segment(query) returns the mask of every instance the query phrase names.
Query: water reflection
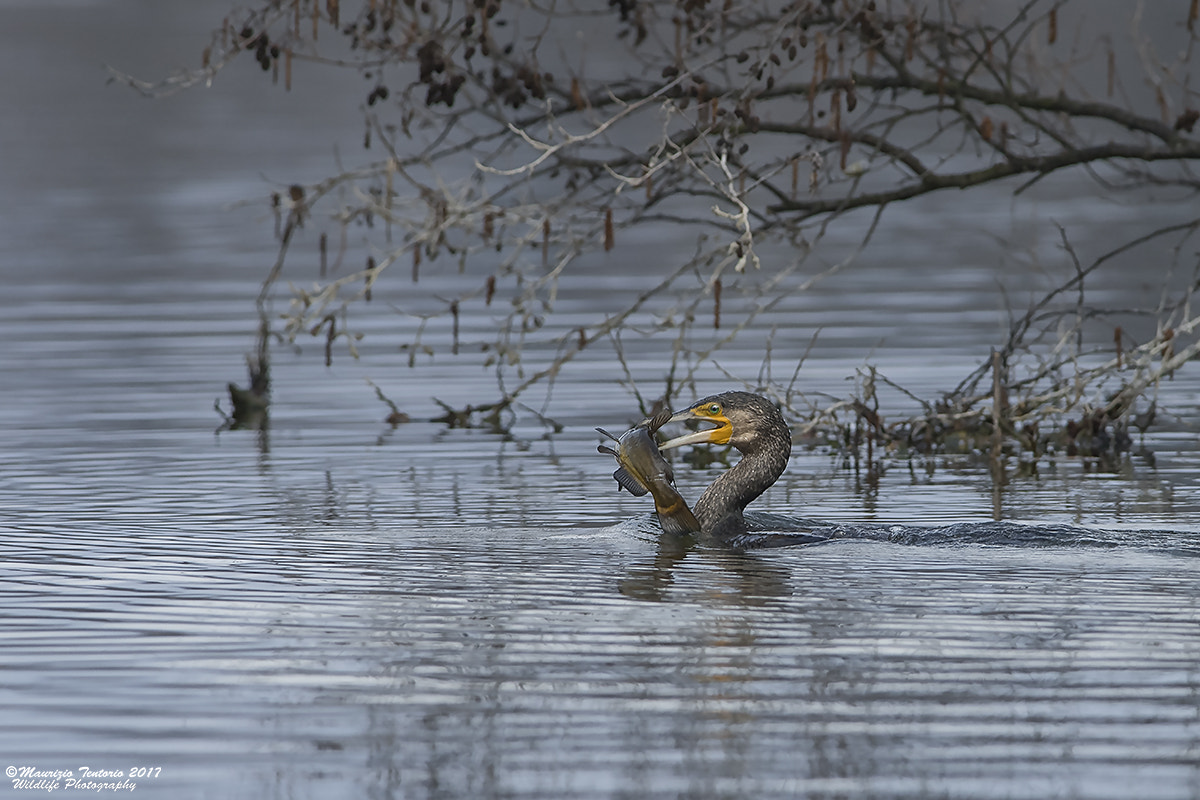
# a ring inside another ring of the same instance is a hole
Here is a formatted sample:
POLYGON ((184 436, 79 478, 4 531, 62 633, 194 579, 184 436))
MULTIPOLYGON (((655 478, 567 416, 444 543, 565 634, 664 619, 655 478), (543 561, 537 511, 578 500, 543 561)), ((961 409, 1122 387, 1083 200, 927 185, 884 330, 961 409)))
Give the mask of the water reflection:
MULTIPOLYGON (((1059 785, 1087 794, 1110 781, 1126 788, 1142 774, 1112 768, 1106 754, 1131 747, 1122 720, 1139 707, 1152 727, 1182 724, 1195 734, 1195 671, 1182 654, 1144 652, 1144 642, 1182 633, 1189 612, 1160 614, 1135 624, 1142 602, 1132 576, 1140 567, 1112 572, 1093 559, 1049 557, 1038 569, 1011 553, 996 558, 938 549, 906 553, 879 543, 845 542, 806 551, 805 564, 778 550, 751 558, 699 560, 677 576, 694 582, 694 591, 678 591, 669 610, 656 604, 629 606, 591 594, 589 565, 573 601, 548 584, 549 601, 539 602, 536 578, 500 591, 515 575, 504 568, 486 588, 493 601, 472 613, 438 602, 439 634, 419 614, 406 616, 386 673, 395 683, 374 708, 369 740, 383 743, 379 757, 391 776, 420 775, 427 792, 599 796, 641 789, 703 798, 752 793, 837 791, 844 796, 946 792, 990 784, 1031 790, 1059 785), (730 577, 759 573, 764 558, 776 560, 768 571, 791 586, 748 594, 793 598, 785 603, 730 602, 730 577), (445 660, 422 662, 431 642, 432 635, 445 660), (1029 760, 1020 774, 1008 768, 1014 757, 1029 760)), ((1196 776, 1196 768, 1170 749, 1149 760, 1176 787, 1196 776)), ((656 549, 651 563, 679 553, 670 545, 656 549)), ((1194 639, 1183 651, 1196 655, 1194 639)))
POLYGON ((700 546, 694 536, 684 535, 660 534, 653 561, 647 565, 630 567, 618 586, 621 594, 632 599, 661 602, 667 600, 673 587, 685 597, 691 591, 700 591, 705 602, 727 602, 750 606, 761 606, 780 598, 791 596, 793 591, 787 570, 773 565, 769 560, 757 554, 743 550, 717 547, 713 545, 700 546), (690 578, 693 586, 680 589, 676 588, 677 576, 682 570, 690 578), (697 573, 702 573, 697 590, 697 573), (692 564, 684 564, 690 557, 692 564))
POLYGON ((929 529, 885 527, 846 529, 823 545, 726 552, 685 539, 651 536, 644 519, 607 529, 434 528, 405 525, 402 516, 360 515, 349 488, 327 478, 323 516, 282 537, 268 515, 247 506, 240 521, 213 519, 204 529, 171 525, 119 532, 111 523, 73 534, 8 529, 2 610, 16 624, 6 642, 13 721, 0 741, 12 758, 34 760, 135 755, 171 766, 178 783, 262 796, 553 796, 608 797, 629 793, 703 797, 832 793, 842 797, 960 795, 990 785, 1011 796, 1050 791, 1102 797, 1141 791, 1151 769, 1165 797, 1185 796, 1200 774, 1189 755, 1200 741, 1197 537, 984 523, 929 529), (35 715, 46 738, 18 737, 35 715), (216 759, 226 767, 217 777, 201 768, 216 759))

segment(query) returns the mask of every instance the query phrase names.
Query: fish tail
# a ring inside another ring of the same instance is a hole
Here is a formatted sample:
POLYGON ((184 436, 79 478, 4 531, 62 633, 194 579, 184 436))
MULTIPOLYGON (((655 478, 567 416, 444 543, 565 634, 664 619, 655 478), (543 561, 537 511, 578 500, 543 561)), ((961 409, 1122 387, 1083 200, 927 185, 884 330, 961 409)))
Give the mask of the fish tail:
POLYGON ((661 527, 665 533, 674 534, 699 533, 700 526, 693 513, 681 495, 669 484, 658 483, 649 488, 654 498, 656 511, 661 527))

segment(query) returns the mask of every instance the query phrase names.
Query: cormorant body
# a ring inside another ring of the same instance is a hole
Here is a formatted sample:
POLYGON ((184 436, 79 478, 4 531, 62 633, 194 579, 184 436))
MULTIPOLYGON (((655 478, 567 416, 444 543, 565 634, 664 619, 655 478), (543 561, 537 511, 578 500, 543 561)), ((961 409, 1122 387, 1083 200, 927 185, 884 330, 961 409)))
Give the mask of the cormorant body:
POLYGON ((713 423, 716 427, 696 431, 661 443, 660 449, 665 450, 689 444, 728 444, 743 454, 741 460, 712 483, 695 504, 693 510, 702 534, 720 539, 729 539, 746 533, 745 508, 776 482, 787 466, 791 451, 791 431, 776 406, 759 395, 740 391, 731 391, 707 397, 671 417, 670 422, 694 420, 713 423))
POLYGON ((666 533, 696 533, 718 540, 731 540, 747 532, 744 509, 777 480, 787 466, 791 450, 791 432, 778 409, 765 398, 748 392, 731 391, 707 397, 679 412, 660 414, 639 424, 619 437, 597 429, 618 443, 617 450, 601 445, 600 451, 615 456, 619 466, 614 475, 619 485, 637 495, 653 494, 660 525, 666 533), (673 473, 659 451, 689 444, 709 444, 730 445, 742 454, 741 460, 710 485, 691 510, 673 485, 673 473), (716 426, 691 432, 656 445, 651 435, 667 422, 698 421, 716 426))

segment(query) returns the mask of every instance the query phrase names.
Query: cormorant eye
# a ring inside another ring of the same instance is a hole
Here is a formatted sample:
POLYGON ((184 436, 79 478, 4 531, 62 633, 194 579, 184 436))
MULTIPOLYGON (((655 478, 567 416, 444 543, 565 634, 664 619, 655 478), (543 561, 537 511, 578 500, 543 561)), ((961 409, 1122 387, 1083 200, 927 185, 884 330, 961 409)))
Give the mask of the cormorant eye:
POLYGON ((711 415, 715 416, 721 414, 721 408, 720 404, 716 403, 711 403, 707 408, 707 412, 711 415))

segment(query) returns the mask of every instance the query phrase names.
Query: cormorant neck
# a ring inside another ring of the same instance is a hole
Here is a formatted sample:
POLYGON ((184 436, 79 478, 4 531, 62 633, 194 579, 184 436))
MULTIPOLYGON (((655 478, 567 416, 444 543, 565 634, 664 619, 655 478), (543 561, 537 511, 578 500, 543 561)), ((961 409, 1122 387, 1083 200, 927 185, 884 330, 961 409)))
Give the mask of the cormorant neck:
POLYGON ((705 491, 694 507, 694 513, 704 534, 729 538, 746 532, 746 527, 743 512, 746 506, 756 499, 777 480, 787 466, 791 448, 790 435, 786 433, 783 437, 770 440, 767 445, 744 452, 741 460, 732 468, 717 478, 705 491))

